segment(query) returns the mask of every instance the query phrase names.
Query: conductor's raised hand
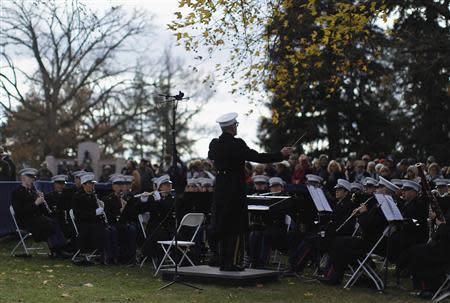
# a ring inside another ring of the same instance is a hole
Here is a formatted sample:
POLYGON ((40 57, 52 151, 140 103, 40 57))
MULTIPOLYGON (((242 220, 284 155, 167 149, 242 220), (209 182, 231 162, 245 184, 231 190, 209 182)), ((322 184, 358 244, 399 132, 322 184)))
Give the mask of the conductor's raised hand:
POLYGON ((294 151, 294 147, 283 147, 281 150, 282 155, 285 157, 287 157, 291 155, 294 151))

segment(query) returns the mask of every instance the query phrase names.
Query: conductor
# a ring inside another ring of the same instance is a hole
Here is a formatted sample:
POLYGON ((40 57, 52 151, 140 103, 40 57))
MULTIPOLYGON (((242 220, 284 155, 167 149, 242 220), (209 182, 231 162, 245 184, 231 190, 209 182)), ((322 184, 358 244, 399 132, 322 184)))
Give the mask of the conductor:
POLYGON ((291 155, 293 151, 293 147, 285 147, 278 152, 274 153, 260 153, 248 147, 244 140, 236 138, 238 123, 236 119, 238 115, 237 113, 228 113, 219 117, 216 121, 220 126, 222 130, 222 134, 218 138, 214 138, 210 143, 209 147, 208 158, 213 160, 217 171, 216 184, 214 191, 212 209, 212 231, 215 238, 218 242, 219 260, 220 271, 242 271, 241 260, 243 254, 244 242, 244 236, 248 231, 248 220, 246 196, 245 167, 245 161, 249 161, 261 163, 279 162, 291 155))

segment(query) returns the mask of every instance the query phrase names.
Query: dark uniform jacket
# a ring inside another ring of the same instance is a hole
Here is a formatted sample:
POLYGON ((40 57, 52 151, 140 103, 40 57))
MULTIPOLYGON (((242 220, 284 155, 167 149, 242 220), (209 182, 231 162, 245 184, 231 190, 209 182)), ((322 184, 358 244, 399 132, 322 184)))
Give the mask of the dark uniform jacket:
POLYGON ((12 192, 12 205, 14 209, 17 222, 19 227, 31 232, 35 241, 44 241, 52 234, 52 229, 50 220, 47 216, 48 212, 43 204, 37 205, 34 203, 38 196, 35 190, 30 190, 22 186, 20 186, 12 192))
POLYGON ((119 224, 136 223, 138 220, 138 211, 136 203, 136 199, 131 195, 123 196, 122 199, 126 202, 125 206, 121 212, 122 205, 121 198, 115 194, 112 193, 103 200, 105 204, 105 212, 107 217, 110 224, 119 224))
MULTIPOLYGON (((330 233, 335 233, 337 228, 346 220, 347 220, 352 213, 355 208, 354 204, 349 193, 346 197, 337 202, 333 212, 333 218, 331 222, 326 226, 326 230, 330 233)), ((339 235, 350 235, 354 232, 355 220, 351 220, 346 223, 339 231, 339 235)))
POLYGON ((57 218, 61 224, 69 221, 69 213, 72 196, 72 193, 68 190, 65 189, 61 192, 53 191, 46 194, 44 199, 48 202, 49 207, 52 211, 52 216, 57 218))
POLYGON ((242 139, 234 138, 230 133, 223 133, 220 137, 212 140, 209 146, 208 158, 213 160, 218 173, 217 175, 212 208, 212 229, 216 236, 220 237, 226 234, 229 235, 245 233, 248 229, 248 221, 246 197, 245 166, 245 161, 264 163, 278 162, 283 160, 282 152, 272 153, 258 153, 257 151, 250 149, 242 139))
POLYGON ((74 193, 72 203, 74 213, 76 222, 82 224, 89 224, 102 223, 102 216, 96 216, 96 209, 100 206, 98 206, 96 197, 94 193, 89 194, 83 190, 79 190, 74 193))
POLYGON ((427 221, 428 215, 428 206, 425 200, 424 200, 417 197, 409 202, 404 202, 399 204, 399 208, 404 218, 402 229, 407 237, 411 238, 411 243, 415 242, 417 243, 426 241, 428 237, 428 225, 427 221))

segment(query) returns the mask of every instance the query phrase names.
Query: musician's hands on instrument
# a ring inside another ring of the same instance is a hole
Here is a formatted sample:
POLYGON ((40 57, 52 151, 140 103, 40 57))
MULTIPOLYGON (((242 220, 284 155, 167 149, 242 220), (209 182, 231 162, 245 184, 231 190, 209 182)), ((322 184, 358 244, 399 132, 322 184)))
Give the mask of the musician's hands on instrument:
POLYGON ((363 204, 361 204, 358 208, 358 213, 362 213, 367 212, 368 208, 367 210, 367 205, 363 204))
POLYGON ((43 196, 39 196, 35 201, 35 205, 37 205, 37 206, 41 204, 45 203, 45 200, 43 196))
POLYGON ((153 196, 155 201, 157 201, 161 200, 161 193, 160 195, 159 191, 154 191, 153 196))
POLYGON ((281 150, 282 155, 285 157, 290 156, 294 151, 294 147, 283 147, 281 150))
POLYGON ((430 208, 429 213, 429 219, 434 220, 435 220, 437 216, 436 217, 436 213, 432 210, 430 208))
POLYGON ((102 215, 104 212, 104 208, 102 207, 100 207, 96 209, 96 216, 102 215))

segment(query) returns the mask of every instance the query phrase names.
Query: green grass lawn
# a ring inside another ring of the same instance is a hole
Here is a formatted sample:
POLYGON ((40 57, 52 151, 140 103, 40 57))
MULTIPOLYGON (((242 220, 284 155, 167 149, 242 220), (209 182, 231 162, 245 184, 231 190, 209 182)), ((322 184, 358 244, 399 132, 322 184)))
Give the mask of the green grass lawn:
POLYGON ((69 261, 56 261, 42 255, 35 255, 31 258, 10 257, 9 253, 16 240, 9 238, 2 238, 0 242, 0 302, 40 302, 73 302, 77 303, 88 302, 235 302, 322 302, 326 303, 345 302, 365 303, 374 302, 425 302, 411 298, 408 292, 391 287, 385 294, 381 294, 372 289, 356 287, 350 290, 345 290, 340 287, 333 287, 321 285, 316 282, 305 283, 295 278, 282 278, 280 282, 261 285, 253 287, 232 287, 209 285, 199 285, 204 291, 196 291, 181 285, 176 285, 162 291, 157 290, 166 282, 154 277, 149 265, 142 269, 138 268, 128 268, 124 266, 103 266, 79 267, 74 265, 69 261))

